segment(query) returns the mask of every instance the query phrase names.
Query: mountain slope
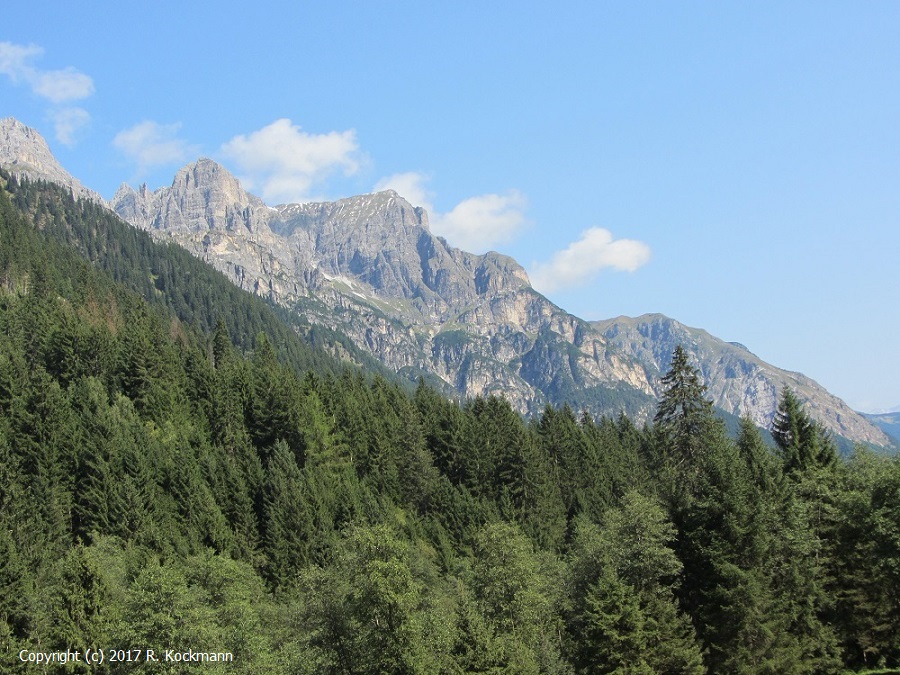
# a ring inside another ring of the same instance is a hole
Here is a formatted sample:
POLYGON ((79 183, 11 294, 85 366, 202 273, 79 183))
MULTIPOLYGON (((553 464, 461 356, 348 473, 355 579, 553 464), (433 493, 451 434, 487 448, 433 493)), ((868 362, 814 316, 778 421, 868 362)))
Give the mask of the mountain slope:
POLYGON ((347 359, 363 366, 369 371, 390 376, 389 372, 370 355, 360 350, 346 337, 308 324, 303 317, 238 288, 219 272, 175 244, 154 241, 147 233, 128 225, 107 208, 84 200, 74 201, 70 192, 52 183, 9 179, 5 169, 0 168, 0 192, 7 192, 12 206, 39 231, 46 241, 59 244, 90 262, 93 268, 106 274, 118 285, 171 313, 180 323, 211 336, 220 320, 224 322, 233 344, 245 352, 253 352, 260 333, 269 336, 281 360, 300 372, 312 371, 320 375, 333 374, 345 370, 347 359))
MULTIPOLYGON (((206 158, 180 169, 171 186, 152 191, 121 186, 110 205, 123 219, 163 240, 175 242, 221 271, 238 286, 289 308, 309 322, 348 336, 354 344, 409 380, 423 376, 449 394, 464 397, 501 393, 521 412, 535 412, 547 404, 568 404, 595 414, 627 413, 639 420, 651 417, 660 392, 659 379, 677 342, 681 341, 704 373, 715 405, 733 415, 749 414, 760 426, 769 426, 781 388, 791 386, 804 399, 811 414, 834 433, 852 441, 887 446, 890 442, 883 433, 813 381, 762 362, 748 352, 660 315, 589 323, 564 311, 531 288, 526 272, 514 259, 492 252, 478 256, 452 247, 429 231, 427 214, 391 190, 329 202, 270 206, 245 191, 227 170, 206 158)), ((0 163, 9 163, 9 155, 0 153, 0 163)), ((7 135, 22 134, 19 125, 7 135)))
POLYGON ((781 391, 786 386, 793 390, 801 400, 805 401, 808 414, 825 423, 829 430, 845 438, 883 445, 887 439, 873 432, 868 421, 813 380, 799 373, 783 370, 765 362, 742 345, 722 341, 701 329, 691 328, 660 314, 650 314, 635 318, 623 317, 592 323, 594 327, 620 349, 643 364, 651 381, 668 371, 674 348, 680 344, 692 355, 708 386, 708 392, 718 407, 730 412, 749 414, 758 427, 770 428, 781 391))
POLYGON ((863 417, 883 431, 888 436, 892 439, 895 448, 900 449, 900 412, 894 412, 874 414, 862 413, 863 417))
POLYGON ((39 133, 11 117, 0 119, 0 161, 12 174, 26 174, 35 178, 39 178, 68 187, 74 196, 83 198, 105 205, 105 200, 97 193, 85 187, 61 166, 51 152, 47 143, 39 133))
POLYGON ((747 414, 762 427, 770 426, 782 387, 789 386, 808 402, 809 412, 840 437, 885 446, 889 441, 882 433, 810 378, 773 367, 747 351, 660 315, 589 323, 568 314, 531 288, 525 270, 512 259, 493 252, 478 256, 454 248, 428 230, 427 215, 391 190, 324 203, 291 204, 270 208, 244 191, 229 173, 211 160, 201 160, 180 170, 171 187, 151 192, 122 186, 111 204, 124 219, 171 239, 226 272, 236 284, 299 310, 311 320, 347 334, 391 368, 412 377, 425 373, 438 376, 448 390, 465 397, 499 392, 520 410, 533 412, 546 403, 569 404, 596 414, 623 411, 647 419, 660 392, 658 382, 677 343, 689 349, 710 385, 710 394, 718 408, 735 415, 747 414))

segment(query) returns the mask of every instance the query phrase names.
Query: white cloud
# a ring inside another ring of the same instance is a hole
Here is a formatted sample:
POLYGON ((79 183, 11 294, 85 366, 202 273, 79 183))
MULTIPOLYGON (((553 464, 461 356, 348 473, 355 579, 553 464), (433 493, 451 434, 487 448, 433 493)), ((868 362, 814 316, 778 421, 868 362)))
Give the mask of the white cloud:
POLYGON ((354 130, 321 134, 309 134, 287 119, 280 119, 248 135, 238 135, 223 145, 220 152, 237 163, 242 181, 247 188, 258 190, 262 198, 269 203, 301 202, 309 199, 311 189, 336 170, 342 170, 345 175, 353 175, 360 167, 360 153, 354 130))
POLYGON ((33 73, 34 69, 28 64, 29 60, 42 54, 43 49, 35 45, 22 46, 7 42, 0 42, 0 72, 10 77, 13 82, 17 83, 22 80, 27 80, 29 73, 33 73))
POLYGON ((417 172, 408 172, 392 175, 382 179, 374 186, 374 191, 380 191, 392 189, 412 204, 424 208, 431 216, 434 211, 432 201, 434 194, 424 186, 430 177, 417 172))
POLYGON ((510 242, 526 224, 524 213, 527 202, 523 194, 515 190, 511 190, 503 194, 487 194, 469 198, 459 203, 448 214, 440 214, 432 219, 432 231, 445 237, 448 241, 465 250, 481 253, 496 245, 510 242))
MULTIPOLYGON (((14 84, 25 83, 35 95, 57 105, 87 98, 93 94, 95 90, 92 78, 70 66, 61 70, 41 70, 33 65, 33 61, 43 55, 44 50, 36 45, 20 45, 7 42, 0 42, 0 73, 7 75, 14 84)), ((51 108, 50 115, 54 122, 57 140, 70 147, 75 143, 76 132, 88 125, 91 116, 85 109, 75 107, 51 108)))
POLYGON ((87 98, 95 92, 92 78, 71 67, 60 70, 43 71, 33 66, 31 62, 43 54, 43 49, 35 45, 22 46, 7 42, 0 42, 0 72, 8 76, 15 83, 24 82, 29 85, 35 94, 54 103, 60 103, 87 98))
POLYGON ((52 117, 54 124, 57 139, 66 146, 71 147, 75 144, 77 133, 88 125, 90 121, 90 116, 84 109, 76 107, 62 108, 52 113, 52 117))
POLYGON ((94 93, 94 86, 92 78, 72 68, 62 70, 41 72, 36 74, 31 84, 34 92, 54 103, 60 103, 87 98, 94 93))
POLYGON ((177 123, 164 125, 148 120, 118 133, 113 140, 113 146, 137 164, 139 173, 152 167, 183 162, 198 152, 198 148, 177 137, 181 125, 177 123))
POLYGON ((533 287, 545 293, 581 285, 589 281, 601 270, 605 268, 627 271, 634 271, 646 263, 650 257, 650 248, 641 241, 627 239, 614 239, 611 232, 603 228, 593 227, 582 232, 580 239, 554 254, 549 262, 534 264, 529 272, 533 287))
POLYGON ((430 229, 435 234, 445 237, 450 244, 467 251, 482 253, 497 245, 511 241, 527 223, 524 213, 527 203, 525 196, 514 189, 502 194, 488 194, 471 197, 459 203, 448 213, 439 213, 432 204, 433 193, 424 186, 430 177, 416 172, 391 175, 379 181, 374 190, 393 189, 415 206, 422 206, 429 214, 430 229))

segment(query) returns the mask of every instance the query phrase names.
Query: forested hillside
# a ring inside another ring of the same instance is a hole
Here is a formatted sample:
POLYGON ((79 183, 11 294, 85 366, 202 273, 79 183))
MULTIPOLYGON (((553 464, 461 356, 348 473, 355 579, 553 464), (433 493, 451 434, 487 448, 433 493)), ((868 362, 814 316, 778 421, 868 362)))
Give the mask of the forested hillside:
POLYGON ((246 294, 220 295, 229 283, 173 247, 160 247, 90 204, 74 201, 56 188, 10 183, 0 194, 0 646, 3 672, 21 672, 20 653, 94 648, 155 650, 159 663, 68 663, 61 672, 191 672, 200 666, 164 660, 165 651, 232 654, 233 662, 202 665, 205 673, 824 673, 900 666, 900 461, 859 450, 845 461, 789 390, 783 393, 771 451, 749 421, 734 440, 726 434, 684 352, 677 349, 654 423, 639 429, 626 418, 596 420, 563 407, 526 421, 499 397, 450 402, 423 383, 413 394, 379 375, 344 367, 246 294))

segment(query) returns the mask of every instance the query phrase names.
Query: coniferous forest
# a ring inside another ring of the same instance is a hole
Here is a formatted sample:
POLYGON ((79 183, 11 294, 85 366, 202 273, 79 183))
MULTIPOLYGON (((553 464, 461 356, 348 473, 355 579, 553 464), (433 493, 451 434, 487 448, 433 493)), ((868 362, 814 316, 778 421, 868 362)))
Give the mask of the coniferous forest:
POLYGON ((320 346, 338 341, 237 288, 182 250, 154 242, 95 205, 73 199, 64 189, 2 176, 0 195, 0 666, 1 672, 458 673, 789 673, 891 672, 900 665, 900 461, 860 448, 843 457, 789 389, 783 392, 770 446, 749 420, 730 436, 705 396, 705 387, 683 351, 676 350, 655 419, 639 427, 626 417, 595 419, 564 406, 525 420, 501 397, 452 402, 423 383, 413 392, 379 369, 342 365, 320 346), (105 663, 28 664, 20 655, 106 649, 105 663), (165 652, 231 654, 227 663, 191 663, 163 658, 165 652), (135 656, 113 661, 115 650, 135 656))

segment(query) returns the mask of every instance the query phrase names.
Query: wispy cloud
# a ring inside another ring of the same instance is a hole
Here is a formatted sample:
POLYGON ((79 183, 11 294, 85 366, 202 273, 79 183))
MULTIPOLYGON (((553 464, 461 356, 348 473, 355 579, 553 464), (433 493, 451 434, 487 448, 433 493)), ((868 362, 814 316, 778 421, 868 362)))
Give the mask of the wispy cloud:
POLYGON ((43 49, 36 45, 19 45, 4 41, 0 43, 0 72, 9 77, 15 83, 28 80, 30 75, 36 70, 28 63, 33 59, 43 55, 43 49))
POLYGON ((257 190, 265 202, 272 203, 301 202, 310 199, 312 190, 334 172, 340 170, 346 175, 357 173, 361 160, 355 130, 317 134, 308 133, 284 117, 248 135, 238 135, 222 146, 221 153, 237 163, 242 183, 250 190, 257 190))
MULTIPOLYGON (((14 84, 26 84, 35 95, 57 106, 84 99, 92 95, 95 90, 92 78, 72 67, 56 70, 42 70, 33 63, 44 54, 44 50, 38 45, 21 45, 8 42, 0 42, 0 73, 7 76, 14 84)), ((81 107, 54 107, 49 113, 54 122, 57 139, 64 144, 70 146, 74 144, 77 131, 87 126, 91 116, 81 107)))
POLYGON ((198 153, 199 149, 178 136, 181 123, 161 124, 150 120, 146 120, 118 133, 113 140, 113 145, 130 160, 135 163, 139 174, 154 167, 183 162, 198 153))
POLYGON ((416 172, 394 174, 381 180, 375 186, 376 190, 393 189, 413 204, 424 208, 429 214, 430 229, 433 233, 444 237, 453 245, 468 251, 482 253, 499 244, 509 243, 518 235, 527 223, 524 213, 528 201, 520 191, 510 190, 502 194, 493 193, 471 197, 462 201, 447 213, 439 213, 432 204, 433 194, 426 186, 430 176, 416 172))
POLYGON ((66 107, 52 112, 51 116, 53 120, 57 139, 66 146, 71 147, 75 145, 77 139, 78 133, 90 123, 90 116, 88 112, 81 108, 77 107, 66 107))
POLYGON ((533 286, 539 291, 548 293, 566 288, 581 286, 593 279, 602 269, 609 268, 625 271, 634 271, 650 260, 650 248, 642 242, 630 239, 614 239, 611 232, 603 228, 594 227, 583 231, 580 238, 564 249, 554 254, 549 262, 535 263, 528 272, 533 286))
POLYGON ((28 79, 34 92, 54 103, 62 103, 86 98, 93 94, 95 90, 92 78, 72 68, 67 68, 63 70, 36 72, 28 79))

